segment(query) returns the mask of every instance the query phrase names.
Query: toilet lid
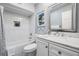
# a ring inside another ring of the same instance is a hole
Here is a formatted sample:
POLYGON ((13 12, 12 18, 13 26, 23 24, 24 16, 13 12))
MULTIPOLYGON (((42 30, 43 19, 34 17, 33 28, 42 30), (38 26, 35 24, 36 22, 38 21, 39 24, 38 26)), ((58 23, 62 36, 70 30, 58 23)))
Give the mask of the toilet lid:
POLYGON ((24 47, 25 52, 26 51, 29 50, 33 50, 37 48, 37 44, 33 43, 34 44, 30 44, 24 47))

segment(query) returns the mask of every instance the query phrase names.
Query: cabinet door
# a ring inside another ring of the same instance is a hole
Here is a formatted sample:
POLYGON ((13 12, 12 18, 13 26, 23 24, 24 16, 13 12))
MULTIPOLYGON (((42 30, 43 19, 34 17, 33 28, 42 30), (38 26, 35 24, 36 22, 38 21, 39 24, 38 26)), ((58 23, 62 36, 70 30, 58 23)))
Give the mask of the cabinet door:
POLYGON ((58 48, 56 47, 54 46, 56 45, 50 44, 49 45, 49 56, 59 56, 58 52, 58 48))
POLYGON ((37 43, 37 56, 48 56, 48 43, 43 41, 38 40, 37 43))

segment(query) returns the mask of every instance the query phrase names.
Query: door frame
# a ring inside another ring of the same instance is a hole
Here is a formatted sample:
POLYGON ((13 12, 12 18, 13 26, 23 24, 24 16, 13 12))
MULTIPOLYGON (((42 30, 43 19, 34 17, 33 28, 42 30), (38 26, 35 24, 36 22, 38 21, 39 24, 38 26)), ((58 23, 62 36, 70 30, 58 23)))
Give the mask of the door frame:
POLYGON ((3 44, 4 44, 4 48, 5 52, 4 50, 5 54, 1 56, 7 56, 8 55, 7 51, 6 46, 5 36, 3 23, 3 17, 4 7, 0 5, 0 10, 1 16, 0 14, 1 18, 1 21, 0 19, 1 23, 1 27, 2 35, 2 40, 5 41, 3 44))

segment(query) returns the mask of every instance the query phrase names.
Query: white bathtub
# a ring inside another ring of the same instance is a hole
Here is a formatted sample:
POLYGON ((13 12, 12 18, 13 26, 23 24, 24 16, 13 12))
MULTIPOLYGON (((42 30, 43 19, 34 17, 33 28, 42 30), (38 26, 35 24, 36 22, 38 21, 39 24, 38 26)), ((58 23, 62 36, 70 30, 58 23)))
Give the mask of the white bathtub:
POLYGON ((19 54, 22 52, 23 52, 23 50, 24 46, 25 46, 32 43, 33 41, 34 40, 30 41, 26 42, 28 41, 21 41, 10 44, 6 46, 7 52, 8 50, 8 55, 10 56, 14 55, 19 54))

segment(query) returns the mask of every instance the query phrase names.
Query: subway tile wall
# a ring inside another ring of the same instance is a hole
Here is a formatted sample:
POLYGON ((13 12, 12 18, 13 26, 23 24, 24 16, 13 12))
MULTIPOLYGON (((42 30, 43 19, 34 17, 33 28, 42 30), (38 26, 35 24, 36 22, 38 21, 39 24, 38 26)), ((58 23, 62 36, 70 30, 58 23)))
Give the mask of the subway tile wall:
MULTIPOLYGON (((17 50, 15 49, 16 45, 18 47, 20 44, 25 44, 26 43, 27 44, 29 40, 29 31, 30 33, 29 29, 30 25, 29 27, 30 18, 25 16, 14 13, 5 11, 4 14, 4 20, 3 18, 4 27, 5 37, 6 43, 6 47, 8 51, 8 52, 12 50, 12 49, 17 50), (20 22, 20 26, 18 27, 14 26, 14 21, 19 21, 20 22), (14 48, 11 49, 12 46, 14 48)), ((20 52, 18 49, 17 47, 18 53, 19 52, 20 52)), ((22 48, 21 46, 20 49, 22 48)))

